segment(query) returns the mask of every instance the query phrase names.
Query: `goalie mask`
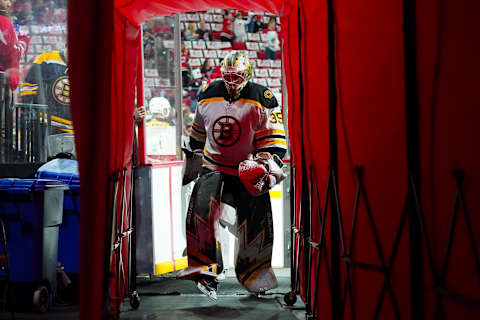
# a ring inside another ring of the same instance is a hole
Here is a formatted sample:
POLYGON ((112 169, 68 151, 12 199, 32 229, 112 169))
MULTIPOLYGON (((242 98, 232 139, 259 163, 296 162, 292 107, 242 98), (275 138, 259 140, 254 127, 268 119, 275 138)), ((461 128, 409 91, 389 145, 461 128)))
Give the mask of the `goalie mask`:
POLYGON ((230 96, 234 98, 238 97, 241 91, 252 77, 253 69, 247 56, 241 53, 232 51, 226 55, 222 62, 221 69, 222 77, 225 83, 228 92, 230 96))

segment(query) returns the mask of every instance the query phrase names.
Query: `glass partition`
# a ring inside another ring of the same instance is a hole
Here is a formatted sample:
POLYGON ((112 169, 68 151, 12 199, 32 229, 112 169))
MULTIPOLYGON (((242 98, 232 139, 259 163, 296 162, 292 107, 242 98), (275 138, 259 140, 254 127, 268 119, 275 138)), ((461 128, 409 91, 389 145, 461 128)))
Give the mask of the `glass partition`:
POLYGON ((156 17, 144 23, 142 27, 143 35, 144 69, 144 93, 147 116, 145 120, 146 153, 148 162, 154 163, 177 160, 179 153, 179 144, 177 140, 177 127, 182 125, 176 107, 178 103, 177 92, 179 86, 176 76, 178 65, 175 61, 175 16, 166 16, 162 17, 156 17))
MULTIPOLYGON (((197 95, 202 84, 221 78, 220 62, 229 50, 238 50, 248 56, 254 68, 253 81, 270 88, 286 113, 282 76, 281 48, 278 34, 281 30, 279 17, 266 12, 248 12, 218 9, 213 9, 205 11, 180 14, 176 22, 176 16, 156 17, 143 24, 144 76, 144 84, 145 104, 148 114, 146 122, 146 143, 147 157, 150 162, 180 159, 179 154, 180 141, 188 136, 197 106, 197 95), (177 32, 180 40, 175 42, 177 32)), ((288 119, 285 113, 283 119, 288 119)))
MULTIPOLYGON (((10 6, 4 8, 5 16, 10 19, 17 40, 4 44, 0 51, 0 163, 37 162, 45 162, 50 157, 62 152, 69 152, 75 154, 70 108, 70 89, 68 75, 68 62, 66 48, 66 31, 67 5, 66 0, 35 1, 17 0, 11 2, 10 6)), ((4 36, 10 30, 6 27, 2 32, 4 36)))

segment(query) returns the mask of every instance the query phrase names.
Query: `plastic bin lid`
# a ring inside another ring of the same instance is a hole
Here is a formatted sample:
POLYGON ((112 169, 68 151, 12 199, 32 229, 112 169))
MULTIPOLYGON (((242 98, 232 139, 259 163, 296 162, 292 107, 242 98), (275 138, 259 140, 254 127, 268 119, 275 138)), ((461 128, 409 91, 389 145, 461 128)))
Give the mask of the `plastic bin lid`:
POLYGON ((0 179, 0 191, 8 191, 8 193, 13 194, 17 193, 22 194, 34 191, 43 191, 52 188, 63 188, 64 190, 68 189, 66 185, 59 181, 43 179, 21 179, 9 178, 0 179))
POLYGON ((68 185, 71 190, 80 190, 80 184, 78 170, 78 163, 76 160, 66 159, 60 159, 55 159, 48 162, 42 166, 37 170, 36 177, 42 179, 57 180, 62 182, 68 185))
POLYGON ((70 190, 79 190, 80 188, 80 184, 79 177, 75 175, 67 173, 61 173, 42 171, 44 172, 37 171, 36 177, 39 179, 56 180, 61 182, 65 184, 69 187, 70 190))

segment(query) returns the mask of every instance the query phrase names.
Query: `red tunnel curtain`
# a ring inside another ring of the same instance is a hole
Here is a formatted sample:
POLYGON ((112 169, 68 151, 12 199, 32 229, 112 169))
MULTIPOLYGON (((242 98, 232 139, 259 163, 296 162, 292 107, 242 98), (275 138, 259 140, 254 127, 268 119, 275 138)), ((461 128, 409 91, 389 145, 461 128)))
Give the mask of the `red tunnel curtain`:
MULTIPOLYGON (((329 168, 328 163, 328 88, 325 2, 301 1, 300 22, 303 32, 299 50, 303 58, 300 70, 296 4, 273 1, 250 3, 204 1, 190 2, 118 1, 114 4, 129 23, 116 15, 115 36, 112 1, 69 1, 69 46, 71 55, 72 107, 82 183, 81 275, 80 314, 82 319, 99 319, 102 311, 101 291, 103 274, 106 217, 109 206, 107 176, 114 171, 128 166, 130 159, 132 125, 131 121, 134 99, 132 95, 134 79, 137 53, 127 35, 131 31, 133 40, 139 23, 156 15, 213 8, 233 8, 269 11, 283 15, 282 26, 286 29, 285 60, 289 98, 289 125, 296 176, 296 202, 297 220, 300 207, 302 161, 301 142, 305 146, 307 175, 312 175, 311 193, 313 197, 313 241, 319 241, 318 209, 322 210, 329 168), (303 75, 303 96, 299 75, 303 75), (305 109, 300 113, 301 96, 305 109), (290 9, 293 15, 284 15, 290 9)), ((352 260, 374 265, 382 262, 373 235, 376 230, 385 262, 390 259, 399 225, 407 189, 403 69, 402 4, 400 0, 394 2, 346 0, 335 2, 337 65, 338 188, 346 246, 353 239, 352 260), (356 225, 352 232, 355 192, 359 184, 353 166, 363 166, 362 195, 359 202, 356 225), (368 217, 369 208, 375 223, 375 230, 368 217)), ((478 5, 476 1, 426 0, 417 2, 418 46, 421 149, 421 202, 437 268, 442 262, 456 187, 451 172, 455 168, 464 169, 463 194, 477 246, 479 234, 479 211, 478 130, 476 125, 479 103, 475 90, 479 71, 479 47, 476 38, 478 5)), ((358 317, 370 319, 380 299, 385 277, 381 272, 356 267, 348 273, 342 260, 341 295, 351 292, 356 296, 352 306, 348 295, 344 310, 349 319, 353 308, 358 317), (345 289, 349 273, 352 291, 345 289)), ((453 252, 444 287, 478 302, 478 280, 476 276, 463 213, 459 212, 453 252)), ((404 228, 391 276, 392 289, 403 318, 409 318, 408 230, 404 228)), ((322 317, 330 318, 330 296, 323 262, 319 274, 311 275, 318 285, 317 310, 322 317)), ((478 311, 447 297, 442 302, 449 317, 458 309, 465 318, 478 318, 478 311)), ((426 315, 433 315, 436 302, 425 256, 426 315)), ((379 318, 391 318, 394 311, 392 294, 387 290, 379 310, 379 318)), ((331 261, 329 242, 329 217, 325 228, 328 257, 331 261)), ((305 284, 302 279, 302 296, 305 297, 305 284)))
MULTIPOLYGON (((341 245, 339 254, 357 261, 381 267, 380 257, 376 247, 373 232, 377 233, 382 257, 385 265, 391 256, 395 237, 406 198, 406 174, 405 125, 403 73, 403 44, 401 2, 353 1, 334 1, 336 42, 337 129, 338 143, 338 175, 335 180, 338 186, 339 208, 342 213, 344 252, 341 245), (369 223, 364 199, 360 200, 356 215, 357 219, 352 232, 355 197, 355 192, 359 182, 354 171, 355 166, 363 167, 363 183, 375 224, 374 231, 369 223)), ((299 118, 297 103, 290 113, 294 115, 290 133, 296 168, 296 191, 302 186, 301 171, 301 140, 305 147, 307 176, 313 179, 309 187, 312 200, 312 240, 319 243, 322 229, 324 246, 320 259, 317 250, 312 251, 311 297, 317 294, 316 313, 318 317, 328 319, 332 318, 331 291, 328 277, 332 275, 332 261, 331 248, 331 218, 338 213, 331 211, 330 203, 325 203, 326 187, 330 171, 329 110, 329 96, 327 26, 327 11, 326 2, 303 1, 301 7, 301 25, 303 30, 301 47, 305 90, 303 95, 305 107, 303 125, 299 118), (326 206, 328 210, 323 228, 319 218, 326 206), (318 275, 316 269, 318 261, 320 266, 318 275)), ((344 307, 345 318, 351 318, 352 307, 360 318, 370 319, 374 315, 377 302, 382 298, 381 293, 385 278, 384 274, 355 267, 349 274, 348 290, 344 259, 340 259, 341 273, 340 282, 341 298, 347 293, 344 307)), ((409 292, 408 281, 408 233, 404 230, 398 255, 402 256, 401 262, 396 261, 392 277, 397 305, 408 315, 409 292)), ((379 314, 381 319, 393 318, 390 297, 388 291, 379 314)), ((301 296, 306 299, 306 285, 301 264, 301 296)), ((297 191, 297 207, 301 196, 297 191)), ((291 38, 288 45, 294 45, 291 38)), ((289 95, 292 89, 289 85, 289 95)))
POLYGON ((338 99, 337 110, 338 156, 338 188, 342 217, 345 248, 340 247, 341 263, 341 289, 345 319, 351 319, 353 313, 360 319, 396 319, 395 308, 403 319, 410 319, 410 304, 408 236, 408 224, 401 224, 407 197, 407 173, 404 70, 402 1, 360 0, 336 0, 334 4, 336 23, 336 70, 338 99), (352 263, 346 264, 348 258, 352 263))
MULTIPOLYGON (((406 138, 407 132, 406 123, 403 16, 403 1, 377 1, 335 0, 334 4, 335 18, 337 109, 338 159, 338 188, 345 248, 340 247, 341 265, 341 312, 344 319, 412 319, 410 284, 409 218, 404 216, 408 185, 407 154, 406 138), (347 271, 347 260, 353 262, 347 271)), ((479 97, 475 89, 480 69, 478 58, 480 46, 476 37, 479 27, 477 15, 479 4, 474 1, 450 1, 433 0, 416 2, 418 84, 419 102, 420 184, 415 186, 425 226, 422 235, 428 238, 428 242, 422 241, 412 245, 423 249, 423 271, 424 291, 420 294, 426 302, 421 306, 426 319, 433 319, 443 313, 446 319, 475 319, 480 317, 478 306, 480 299, 480 267, 478 259, 478 247, 480 243, 479 196, 480 184, 478 138, 479 97), (446 255, 449 242, 449 231, 452 235, 450 256, 446 255)), ((326 274, 322 270, 311 277, 318 280, 317 316, 328 319, 332 316, 328 298, 330 289, 324 281, 326 274)), ((316 158, 312 161, 314 170, 326 172, 327 166, 316 158)), ((310 152, 316 156, 326 149, 312 142, 310 152)), ((330 230, 327 216, 326 231, 330 230)), ((418 219, 415 211, 411 219, 418 219)), ((327 235, 325 244, 331 245, 327 235)), ((320 188, 326 183, 319 180, 320 188)), ((314 122, 311 116, 307 121, 314 122)))
MULTIPOLYGON (((303 226, 307 217, 308 207, 302 207, 301 201, 302 193, 310 194, 312 198, 312 241, 320 243, 320 217, 326 190, 329 164, 329 124, 327 42, 327 19, 325 2, 315 1, 299 1, 297 10, 290 15, 288 25, 288 45, 284 54, 287 68, 287 79, 289 102, 289 136, 291 142, 295 188, 295 207, 296 218, 293 224, 303 232, 303 226)), ((312 283, 311 292, 314 292, 314 286, 319 286, 318 298, 325 315, 330 315, 330 297, 328 289, 328 281, 326 265, 322 262, 319 274, 312 272, 310 280, 305 278, 305 267, 304 260, 305 254, 303 242, 299 233, 297 243, 301 257, 294 256, 298 262, 300 293, 301 298, 305 301, 308 280, 312 283)), ((330 237, 329 222, 327 222, 324 237, 330 237)), ((318 251, 314 251, 311 260, 316 261, 318 257, 318 251)), ((325 252, 330 255, 329 249, 325 252)))
POLYGON ((68 1, 68 24, 69 72, 71 83, 71 107, 75 130, 75 140, 78 159, 81 183, 80 248, 80 291, 79 298, 80 318, 85 319, 100 319, 102 312, 102 289, 104 257, 104 244, 106 240, 106 214, 109 201, 107 197, 108 189, 107 177, 111 170, 112 156, 110 150, 113 127, 111 125, 115 110, 111 108, 111 86, 113 22, 113 1, 85 1, 68 1))
MULTIPOLYGON (((125 168, 125 194, 129 193, 130 170, 133 132, 133 122, 132 115, 135 99, 135 82, 138 53, 137 41, 139 33, 139 24, 145 20, 154 16, 213 8, 235 8, 245 10, 266 11, 285 16, 292 6, 289 2, 279 1, 258 1, 254 3, 227 1, 220 3, 215 1, 193 2, 118 1, 86 1, 69 1, 69 17, 68 24, 72 90, 72 115, 75 127, 75 135, 80 172, 81 184, 80 278, 79 306, 81 319, 101 319, 104 315, 103 292, 105 276, 109 272, 103 268, 108 264, 107 228, 112 212, 113 184, 109 179, 113 173, 120 172, 118 190, 116 196, 117 216, 115 229, 119 229, 122 217, 123 176, 125 168)), ((117 283, 113 279, 109 286, 111 296, 122 296, 124 292, 121 285, 119 293, 115 290, 117 283)), ((127 262, 128 253, 127 248, 128 242, 122 241, 122 259, 127 262)), ((127 229, 128 216, 124 216, 123 230, 127 229)), ((127 211, 130 204, 128 198, 124 205, 127 211)))
POLYGON ((479 137, 480 99, 478 93, 480 66, 480 43, 478 37, 480 26, 478 16, 480 2, 472 0, 457 1, 451 0, 426 0, 417 3, 420 118, 421 200, 425 217, 425 223, 432 248, 432 254, 437 275, 437 281, 433 278, 425 247, 424 266, 426 319, 434 319, 437 310, 443 310, 447 319, 480 319, 480 261, 474 261, 474 251, 478 255, 480 243, 480 164, 479 137), (460 205, 457 212, 453 210, 456 196, 462 196, 466 208, 460 205), (461 189, 457 189, 454 169, 463 172, 464 177, 458 181, 461 189), (449 241, 449 230, 452 225, 451 253, 448 258, 446 254, 449 241), (442 276, 442 266, 448 261, 446 271, 442 276), (470 236, 467 222, 469 221, 473 237, 470 236), (477 248, 472 248, 471 243, 475 244, 477 248), (470 220, 465 219, 467 213, 470 220), (456 213, 456 219, 451 218, 456 213))

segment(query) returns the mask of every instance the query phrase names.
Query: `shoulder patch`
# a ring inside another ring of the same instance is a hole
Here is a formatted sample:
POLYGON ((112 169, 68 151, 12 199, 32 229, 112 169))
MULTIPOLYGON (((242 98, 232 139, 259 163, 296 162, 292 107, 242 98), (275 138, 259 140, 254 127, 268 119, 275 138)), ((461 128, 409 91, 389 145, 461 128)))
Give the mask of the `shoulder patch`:
POLYGON ((272 91, 268 88, 257 83, 252 82, 248 82, 250 83, 248 93, 248 97, 245 97, 259 102, 260 102, 261 105, 268 109, 270 109, 274 108, 278 106, 278 102, 275 97, 275 96, 272 91))

